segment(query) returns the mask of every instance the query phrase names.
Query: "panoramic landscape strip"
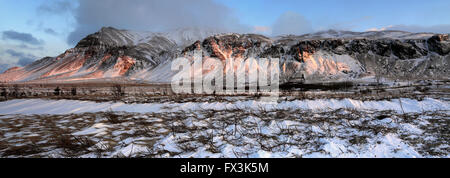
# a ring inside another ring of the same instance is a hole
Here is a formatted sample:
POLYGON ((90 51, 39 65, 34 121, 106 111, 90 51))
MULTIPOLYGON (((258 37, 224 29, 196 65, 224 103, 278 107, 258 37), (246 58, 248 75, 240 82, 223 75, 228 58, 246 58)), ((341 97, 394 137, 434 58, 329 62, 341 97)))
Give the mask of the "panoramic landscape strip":
MULTIPOLYGON (((59 0, 51 1, 38 0, 24 3, 12 1, 0 3, 0 15, 6 17, 0 24, 0 158, 450 158, 450 25, 449 2, 438 0, 432 2, 406 1, 387 2, 325 1, 321 3, 302 1, 172 0, 165 1, 153 0, 124 1, 120 0, 59 0)), ((261 163, 252 165, 264 171, 271 170, 275 165, 261 163)), ((212 174, 214 168, 205 166, 205 173, 212 174)), ((181 172, 186 173, 190 164, 181 172)))

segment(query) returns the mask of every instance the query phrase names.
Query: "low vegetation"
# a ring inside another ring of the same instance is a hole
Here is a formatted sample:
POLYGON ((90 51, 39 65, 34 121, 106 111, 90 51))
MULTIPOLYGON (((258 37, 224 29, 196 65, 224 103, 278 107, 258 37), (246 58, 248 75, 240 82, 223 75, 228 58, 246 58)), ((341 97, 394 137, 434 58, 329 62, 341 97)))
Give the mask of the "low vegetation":
POLYGON ((417 113, 399 113, 392 111, 361 111, 349 109, 341 109, 330 111, 288 110, 267 110, 262 108, 256 112, 234 108, 221 111, 209 110, 141 114, 133 113, 113 113, 109 112, 62 115, 3 116, 0 125, 2 132, 0 152, 1 157, 192 157, 262 157, 266 156, 285 157, 355 157, 362 156, 372 157, 377 156, 375 152, 368 149, 385 146, 386 155, 394 157, 444 157, 449 155, 449 111, 440 111, 417 113))

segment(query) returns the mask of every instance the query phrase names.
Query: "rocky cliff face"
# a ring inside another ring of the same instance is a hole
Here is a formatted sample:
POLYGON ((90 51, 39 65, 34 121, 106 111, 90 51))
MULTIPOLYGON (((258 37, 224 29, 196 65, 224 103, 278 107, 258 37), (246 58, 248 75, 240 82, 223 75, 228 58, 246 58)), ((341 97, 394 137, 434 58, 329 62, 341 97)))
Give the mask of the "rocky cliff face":
POLYGON ((236 65, 245 65, 246 58, 280 58, 281 82, 288 82, 300 80, 320 81, 329 80, 352 80, 370 76, 381 76, 399 79, 424 78, 449 78, 450 42, 448 35, 424 33, 412 33, 396 31, 370 32, 361 32, 329 31, 299 36, 285 36, 273 38, 252 34, 217 34, 217 32, 207 32, 194 29, 178 30, 166 33, 134 32, 107 27, 81 40, 75 47, 56 57, 47 57, 22 68, 11 69, 0 75, 0 81, 5 82, 30 81, 65 81, 110 78, 123 78, 153 82, 168 83, 176 72, 171 70, 171 61, 177 57, 182 56, 191 57, 195 50, 201 50, 204 56, 217 58, 223 61, 227 59, 238 59, 236 65))
POLYGON ((5 72, 2 76, 0 80, 8 82, 17 81, 66 81, 118 77, 127 77, 136 71, 157 66, 163 61, 173 58, 176 53, 177 48, 177 44, 173 41, 167 38, 164 34, 152 33, 139 33, 122 30, 118 30, 110 27, 101 28, 99 32, 92 34, 81 40, 75 47, 56 57, 48 57, 35 62, 21 69, 12 71, 5 72))
POLYGON ((320 80, 350 80, 373 75, 398 79, 443 78, 449 78, 450 61, 449 52, 450 42, 447 35, 421 33, 417 34, 396 31, 384 32, 367 32, 363 33, 330 31, 315 34, 300 36, 285 36, 274 39, 270 39, 259 35, 241 35, 237 34, 223 35, 217 35, 206 39, 202 42, 199 41, 185 49, 184 53, 198 49, 203 51, 204 55, 218 58, 223 60, 227 58, 246 58, 250 57, 261 58, 279 58, 281 62, 283 81, 303 79, 315 81, 320 80))

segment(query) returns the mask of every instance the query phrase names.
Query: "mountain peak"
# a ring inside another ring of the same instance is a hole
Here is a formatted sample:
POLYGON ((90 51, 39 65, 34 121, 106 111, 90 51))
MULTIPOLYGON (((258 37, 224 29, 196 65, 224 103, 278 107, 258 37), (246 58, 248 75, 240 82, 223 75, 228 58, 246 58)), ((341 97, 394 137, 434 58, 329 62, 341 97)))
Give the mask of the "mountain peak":
POLYGON ((189 45, 196 41, 204 39, 210 36, 222 33, 220 30, 214 29, 204 29, 197 27, 191 27, 179 28, 164 32, 135 31, 127 30, 122 30, 112 27, 103 27, 97 32, 89 35, 81 40, 76 46, 76 48, 80 48, 92 46, 133 46, 138 45, 141 43, 146 43, 154 37, 162 37, 166 38, 176 44, 181 48, 189 45))
POLYGON ((115 28, 110 26, 104 26, 106 27, 102 27, 100 30, 100 32, 108 31, 113 30, 117 30, 117 31, 119 30, 115 28))

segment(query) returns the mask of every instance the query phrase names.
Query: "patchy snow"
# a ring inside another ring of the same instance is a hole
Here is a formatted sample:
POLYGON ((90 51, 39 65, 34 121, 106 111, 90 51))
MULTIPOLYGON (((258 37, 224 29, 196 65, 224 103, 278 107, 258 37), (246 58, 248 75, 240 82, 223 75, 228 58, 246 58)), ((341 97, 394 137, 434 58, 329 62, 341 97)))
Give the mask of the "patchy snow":
POLYGON ((113 123, 108 120, 108 114, 102 113, 91 113, 60 115, 9 115, 2 117, 0 124, 0 141, 9 146, 0 148, 0 156, 5 157, 127 157, 135 157, 204 158, 208 157, 213 158, 272 158, 297 157, 312 158, 319 157, 324 158, 331 157, 374 158, 396 157, 405 158, 438 157, 449 157, 448 132, 449 111, 432 111, 420 113, 409 113, 405 114, 392 111, 361 111, 349 109, 342 109, 318 112, 300 109, 296 110, 257 111, 244 109, 234 109, 228 110, 206 110, 147 113, 118 113, 119 123, 113 123), (72 143, 57 144, 59 139, 63 134, 67 140, 72 134, 74 139, 72 143), (10 152, 18 147, 22 147, 24 152, 10 152), (53 125, 65 131, 58 132, 53 125), (86 138, 92 142, 85 142, 86 138), (32 148, 38 148, 28 152, 32 148))
POLYGON ((386 31, 375 31, 359 32, 343 31, 329 30, 327 31, 323 31, 304 35, 300 36, 299 35, 300 39, 323 39, 334 38, 357 39, 363 38, 376 39, 380 39, 389 38, 402 40, 409 39, 425 39, 429 38, 435 34, 429 33, 413 33, 402 31, 394 31, 390 30, 386 31))
POLYGON ((147 147, 144 147, 144 146, 132 143, 127 146, 123 148, 120 149, 111 155, 117 156, 130 157, 137 153, 143 152, 147 151, 147 147))
POLYGON ((444 100, 428 98, 422 100, 404 99, 362 101, 350 99, 325 99, 285 101, 278 103, 265 103, 252 100, 231 102, 202 102, 129 104, 118 102, 109 102, 99 103, 87 101, 64 100, 22 99, 0 102, 0 141, 16 147, 0 149, 0 154, 5 157, 18 157, 17 153, 6 150, 29 145, 43 147, 35 153, 22 155, 26 157, 39 156, 66 157, 67 152, 60 150, 65 148, 54 149, 46 143, 53 144, 54 138, 61 137, 61 132, 55 131, 54 127, 64 130, 66 134, 72 135, 82 141, 86 138, 92 140, 94 144, 80 152, 78 148, 83 148, 83 143, 74 142, 75 157, 144 157, 221 158, 265 158, 296 157, 313 158, 317 157, 366 158, 393 158, 449 157, 448 130, 450 109, 448 101, 444 100), (112 122, 105 111, 117 113, 117 122, 112 122))
POLYGON ((108 130, 108 125, 107 125, 103 123, 96 123, 98 124, 94 124, 93 126, 81 131, 73 133, 73 135, 77 136, 82 135, 94 135, 99 136, 107 134, 104 132, 108 130))

